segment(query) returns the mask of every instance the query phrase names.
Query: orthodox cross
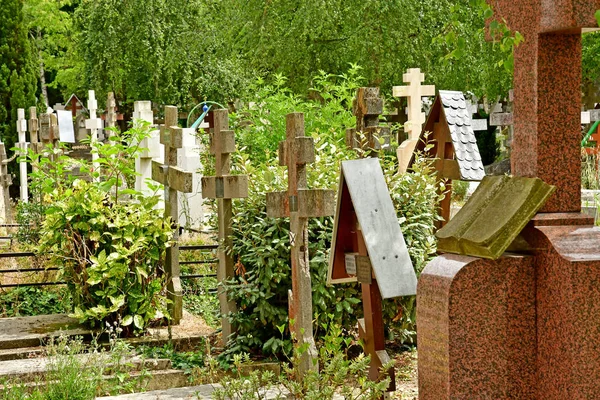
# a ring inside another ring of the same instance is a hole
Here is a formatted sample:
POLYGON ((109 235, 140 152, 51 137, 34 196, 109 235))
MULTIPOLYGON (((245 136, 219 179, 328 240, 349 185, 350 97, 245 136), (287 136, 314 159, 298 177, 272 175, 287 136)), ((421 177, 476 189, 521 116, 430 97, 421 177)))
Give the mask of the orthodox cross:
POLYGON ((393 97, 407 97, 407 110, 408 120, 405 125, 408 136, 407 140, 401 143, 397 150, 397 153, 400 173, 405 172, 408 168, 414 150, 421 134, 422 125, 425 121, 425 113, 422 112, 422 97, 435 95, 435 86, 431 85, 420 85, 425 79, 424 74, 417 68, 408 69, 407 73, 403 74, 403 82, 410 84, 407 86, 397 86, 393 87, 393 97))
POLYGON ((177 222, 179 217, 178 204, 178 192, 191 193, 193 186, 193 174, 177 167, 177 149, 182 147, 183 136, 182 129, 177 126, 178 113, 176 106, 165 106, 165 120, 160 129, 160 141, 164 146, 164 165, 156 161, 152 161, 152 179, 164 185, 165 208, 164 213, 166 219, 170 218, 175 228, 173 232, 173 244, 166 249, 166 255, 165 270, 168 281, 167 291, 170 302, 169 307, 170 316, 174 324, 178 324, 182 316, 182 291, 180 279, 179 250, 179 229, 177 222))
MULTIPOLYGON (((18 138, 18 146, 20 149, 22 156, 26 156, 27 152, 27 147, 28 143, 26 142, 27 122, 25 118, 25 110, 19 107, 18 112, 17 128, 18 138)), ((19 162, 20 184, 20 200, 23 202, 28 202, 27 170, 27 162, 24 158, 19 162)))
POLYGON ((267 193, 267 216, 272 217, 290 217, 291 272, 292 276, 292 289, 288 291, 289 311, 289 316, 298 345, 308 344, 308 351, 303 354, 299 370, 301 374, 309 370, 318 369, 316 348, 313 336, 312 321, 313 317, 312 306, 312 292, 308 248, 308 218, 330 216, 335 213, 334 192, 330 190, 307 189, 306 164, 314 162, 315 158, 313 138, 305 137, 304 126, 304 113, 291 113, 286 116, 286 140, 279 143, 279 165, 288 167, 288 191, 267 193))
POLYGON ((234 264, 233 255, 228 250, 232 244, 232 198, 244 198, 248 196, 248 180, 247 175, 230 175, 230 154, 235 152, 235 139, 234 132, 229 130, 228 115, 228 109, 220 109, 213 112, 214 129, 210 136, 210 153, 215 156, 215 176, 202 177, 202 194, 204 198, 217 199, 217 208, 219 232, 219 244, 218 255, 219 263, 217 273, 217 279, 221 288, 219 292, 220 309, 222 317, 222 343, 226 345, 227 339, 232 332, 232 327, 229 321, 228 314, 236 310, 235 302, 228 300, 226 291, 222 287, 224 281, 234 276, 234 264))

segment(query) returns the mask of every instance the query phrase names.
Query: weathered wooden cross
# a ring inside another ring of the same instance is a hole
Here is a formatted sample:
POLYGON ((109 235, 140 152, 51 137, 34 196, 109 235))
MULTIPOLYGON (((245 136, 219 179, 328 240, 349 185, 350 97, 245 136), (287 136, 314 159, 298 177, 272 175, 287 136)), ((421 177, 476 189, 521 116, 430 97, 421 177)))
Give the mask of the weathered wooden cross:
POLYGON ((168 283, 167 287, 169 303, 169 311, 173 323, 177 325, 182 317, 182 291, 180 279, 179 250, 179 229, 177 222, 179 218, 178 201, 177 195, 178 191, 191 194, 193 186, 193 174, 177 167, 177 149, 182 147, 183 136, 182 129, 177 126, 178 113, 176 106, 165 106, 165 121, 160 130, 160 141, 164 146, 164 165, 156 161, 152 161, 152 179, 164 185, 165 208, 164 212, 165 218, 170 218, 175 227, 173 235, 173 243, 166 251, 165 271, 167 275, 168 283))
POLYGON ((236 310, 235 302, 228 301, 226 292, 222 287, 224 281, 234 276, 234 263, 233 256, 228 251, 232 244, 232 198, 243 198, 248 196, 248 175, 229 175, 230 169, 230 154, 235 152, 235 136, 233 131, 229 130, 228 109, 220 109, 213 112, 214 120, 214 129, 210 136, 210 153, 215 156, 215 176, 202 177, 202 194, 204 198, 217 199, 219 235, 219 245, 218 254, 219 264, 217 272, 217 280, 221 286, 219 293, 220 310, 222 317, 222 343, 226 345, 227 339, 232 332, 232 327, 229 321, 228 314, 236 310))
POLYGON ((407 73, 403 74, 403 82, 410 84, 407 86, 397 86, 393 87, 393 97, 407 97, 407 110, 408 120, 405 125, 408 135, 408 139, 401 143, 397 150, 399 167, 398 171, 401 173, 407 171, 414 150, 421 134, 422 125, 425 121, 425 113, 422 112, 422 97, 435 95, 435 86, 431 85, 420 85, 425 79, 424 74, 417 68, 408 69, 407 73))
POLYGON ((383 112, 383 99, 380 95, 380 91, 378 87, 362 87, 357 89, 356 97, 353 102, 353 113, 356 118, 356 127, 346 129, 346 144, 349 149, 360 149, 366 152, 372 153, 377 151, 389 144, 389 140, 390 132, 389 128, 379 126, 379 117, 383 112), (383 144, 379 141, 383 137, 383 144))
POLYGON ((307 190, 306 164, 314 162, 315 158, 313 138, 305 137, 304 126, 304 113, 291 113, 286 116, 286 140, 279 143, 279 164, 288 168, 288 191, 267 193, 267 216, 272 217, 290 217, 290 232, 292 289, 288 292, 289 310, 289 319, 293 321, 292 328, 299 345, 308 343, 308 351, 303 354, 299 370, 301 374, 312 369, 318 369, 317 353, 313 335, 312 321, 313 317, 312 306, 312 292, 308 248, 308 218, 330 216, 335 213, 334 194, 332 190, 315 189, 307 190))

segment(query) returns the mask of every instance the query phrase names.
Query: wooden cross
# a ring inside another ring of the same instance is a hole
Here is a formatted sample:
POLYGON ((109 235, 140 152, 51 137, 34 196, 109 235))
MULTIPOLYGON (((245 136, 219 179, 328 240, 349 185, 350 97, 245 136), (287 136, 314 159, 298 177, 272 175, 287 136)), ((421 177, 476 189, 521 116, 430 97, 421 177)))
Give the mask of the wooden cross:
POLYGON ((410 84, 407 86, 397 86, 393 87, 393 97, 407 97, 407 101, 408 105, 407 110, 408 120, 405 125, 409 138, 398 147, 397 151, 399 166, 399 172, 405 172, 408 168, 412 155, 420 136, 423 123, 425 122, 425 115, 421 109, 422 97, 435 95, 435 86, 431 85, 420 85, 425 79, 424 74, 417 68, 408 69, 407 73, 403 74, 403 82, 410 84))
POLYGON ((160 129, 160 141, 164 146, 164 165, 156 161, 152 161, 152 179, 164 185, 165 208, 164 213, 166 219, 170 218, 175 227, 173 234, 173 243, 166 251, 165 271, 167 275, 168 283, 167 287, 169 303, 169 312, 173 323, 178 324, 182 317, 182 292, 180 278, 179 253, 179 229, 177 222, 179 217, 178 204, 178 192, 191 193, 193 186, 193 174, 177 167, 177 149, 182 147, 183 138, 182 129, 177 126, 178 111, 176 106, 165 106, 165 122, 160 129))
POLYGON ((379 117, 383 112, 383 101, 378 87, 362 87, 357 89, 357 95, 353 102, 353 113, 356 118, 356 127, 346 129, 346 145, 351 149, 360 149, 374 155, 373 153, 389 144, 390 133, 389 128, 379 127, 379 117), (379 140, 382 137, 385 141, 383 146, 379 140))
MULTIPOLYGON (((93 147, 94 144, 98 142, 98 130, 102 128, 102 122, 100 118, 97 118, 97 101, 95 98, 95 94, 94 90, 89 90, 88 95, 88 107, 90 118, 85 121, 86 125, 86 129, 90 129, 90 145, 93 147)), ((92 156, 93 168, 96 172, 99 168, 99 164, 97 161, 99 157, 98 153, 96 151, 92 151, 92 156)), ((99 180, 101 176, 99 176, 94 179, 99 180)))
MULTIPOLYGON (((20 108, 16 111, 18 111, 17 129, 18 135, 18 146, 21 151, 21 155, 24 156, 27 154, 27 147, 28 143, 26 141, 27 121, 25 118, 25 110, 20 108)), ((19 164, 20 170, 19 169, 20 177, 20 200, 25 203, 28 202, 27 170, 27 162, 24 158, 19 164)))
MULTIPOLYGON (((228 109, 214 110, 214 129, 210 136, 210 153, 215 156, 215 176, 209 177, 202 177, 202 196, 206 198, 217 199, 217 208, 219 232, 219 239, 217 280, 222 287, 224 281, 234 276, 234 264, 233 255, 227 251, 232 246, 232 198, 244 198, 248 196, 248 175, 229 175, 230 169, 230 154, 235 152, 235 139, 234 132, 229 130, 228 115, 228 109)), ((226 291, 221 289, 219 293, 220 310, 222 317, 222 344, 225 345, 229 336, 232 332, 232 327, 228 315, 236 310, 235 301, 228 301, 226 291)))
POLYGON ((279 143, 279 164, 288 168, 288 191, 267 193, 267 216, 272 217, 290 217, 290 232, 292 288, 288 293, 289 309, 289 319, 293 321, 292 328, 299 345, 308 343, 308 351, 303 354, 299 368, 301 375, 310 370, 318 369, 316 348, 313 336, 312 321, 313 317, 312 306, 312 292, 308 248, 308 218, 330 216, 335 213, 334 192, 330 190, 307 190, 306 164, 314 162, 315 158, 313 138, 304 136, 304 113, 291 113, 286 116, 286 140, 279 143))

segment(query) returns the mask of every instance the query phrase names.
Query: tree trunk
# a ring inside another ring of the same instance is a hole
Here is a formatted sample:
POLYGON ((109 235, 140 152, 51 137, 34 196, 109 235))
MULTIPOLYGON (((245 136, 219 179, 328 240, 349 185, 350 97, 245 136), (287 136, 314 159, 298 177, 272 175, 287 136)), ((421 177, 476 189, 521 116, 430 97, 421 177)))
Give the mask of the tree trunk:
POLYGON ((41 43, 42 41, 41 30, 38 26, 37 31, 37 41, 36 41, 38 53, 39 65, 39 76, 41 87, 41 95, 43 103, 47 109, 49 106, 48 101, 47 86, 45 78, 45 73, 41 43))

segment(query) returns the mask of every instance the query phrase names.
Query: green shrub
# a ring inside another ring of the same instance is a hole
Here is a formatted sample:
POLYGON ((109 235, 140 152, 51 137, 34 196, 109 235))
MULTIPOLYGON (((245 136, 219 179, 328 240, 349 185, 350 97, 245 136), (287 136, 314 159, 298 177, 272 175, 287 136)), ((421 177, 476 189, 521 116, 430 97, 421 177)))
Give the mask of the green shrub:
POLYGON ((56 288, 52 287, 42 289, 38 287, 19 287, 0 293, 0 317, 6 317, 29 316, 51 314, 70 312, 71 308, 70 294, 65 287, 56 288))
POLYGON ((47 206, 45 218, 40 229, 40 238, 37 248, 38 253, 50 255, 52 265, 57 266, 70 291, 73 303, 73 316, 95 327, 98 323, 120 321, 128 332, 143 329, 151 319, 160 317, 165 308, 164 292, 166 279, 163 266, 165 249, 169 244, 172 234, 170 224, 163 219, 162 211, 153 208, 159 199, 155 196, 145 196, 123 185, 135 174, 131 162, 139 150, 137 144, 147 133, 148 125, 135 125, 129 132, 113 136, 108 144, 97 143, 93 146, 99 155, 100 170, 95 170, 87 162, 73 160, 63 155, 56 149, 49 149, 42 155, 30 153, 29 158, 34 167, 32 186, 47 206), (68 171, 75 165, 93 178, 89 182, 71 175, 68 171))
MULTIPOLYGON (((238 330, 231 338, 226 355, 241 352, 271 354, 289 354, 293 346, 288 335, 280 336, 277 327, 288 319, 287 291, 291 287, 290 268, 289 220, 268 218, 266 212, 266 192, 286 190, 287 185, 286 170, 278 165, 276 144, 285 137, 285 115, 290 112, 305 111, 306 135, 314 138, 316 151, 315 162, 307 166, 307 179, 309 188, 327 188, 337 190, 340 161, 355 158, 355 153, 346 148, 344 139, 346 128, 353 126, 356 121, 350 110, 358 77, 350 73, 342 78, 322 74, 318 80, 317 89, 312 95, 315 100, 303 100, 293 96, 279 83, 264 92, 256 92, 267 97, 255 99, 256 106, 242 111, 234 120, 234 129, 244 147, 234 157, 234 171, 247 174, 251 177, 248 198, 234 201, 233 244, 231 251, 235 259, 238 276, 227 284, 228 295, 238 304, 238 312, 229 316, 238 330)), ((436 253, 433 232, 440 192, 434 171, 428 163, 418 157, 413 173, 396 175, 395 157, 384 154, 381 161, 416 271, 420 273, 426 262, 436 253)), ((333 217, 309 219, 309 252, 313 294, 313 306, 317 339, 324 334, 319 328, 322 317, 331 315, 331 322, 347 330, 353 329, 361 310, 360 286, 355 284, 327 286, 326 279, 333 226, 333 217)), ((414 297, 386 302, 386 320, 397 327, 402 335, 409 336, 415 329, 415 308, 414 297)), ((210 169, 212 164, 205 162, 205 167, 210 169)))

